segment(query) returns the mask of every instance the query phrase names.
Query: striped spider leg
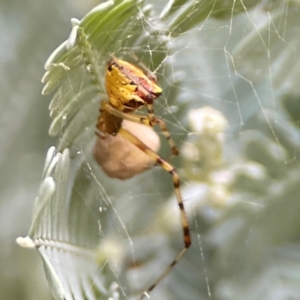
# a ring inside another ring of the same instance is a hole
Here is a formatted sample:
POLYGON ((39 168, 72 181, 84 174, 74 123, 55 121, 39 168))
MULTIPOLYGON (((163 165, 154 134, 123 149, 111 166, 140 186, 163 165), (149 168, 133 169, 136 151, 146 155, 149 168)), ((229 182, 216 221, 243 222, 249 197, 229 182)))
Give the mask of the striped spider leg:
POLYGON ((171 263, 146 291, 138 299, 142 299, 157 286, 160 282, 173 268, 191 245, 191 239, 188 221, 180 190, 180 178, 175 168, 169 163, 163 159, 154 151, 149 148, 142 140, 138 138, 132 133, 122 127, 123 120, 127 120, 136 123, 152 127, 159 125, 171 148, 173 155, 177 155, 179 153, 172 138, 171 137, 163 120, 155 116, 153 110, 153 101, 162 94, 162 89, 158 85, 155 78, 151 76, 147 76, 142 70, 131 64, 113 57, 107 64, 106 77, 106 88, 108 97, 108 101, 102 101, 97 126, 98 133, 96 133, 99 137, 104 139, 101 134, 114 136, 119 135, 142 151, 171 175, 180 213, 181 224, 183 232, 184 247, 177 255, 171 263), (134 111, 147 106, 148 115, 144 115, 134 114, 134 111))

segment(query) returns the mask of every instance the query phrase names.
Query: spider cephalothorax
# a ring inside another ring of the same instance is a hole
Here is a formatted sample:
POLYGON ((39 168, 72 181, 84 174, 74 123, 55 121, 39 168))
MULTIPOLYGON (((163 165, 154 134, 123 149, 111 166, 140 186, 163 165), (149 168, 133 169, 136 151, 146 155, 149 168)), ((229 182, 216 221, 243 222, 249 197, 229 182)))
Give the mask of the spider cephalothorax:
POLYGON ((133 65, 125 61, 113 58, 107 63, 106 80, 106 88, 109 100, 110 103, 119 110, 126 112, 133 111, 144 105, 151 105, 155 99, 161 95, 162 90, 157 83, 154 77, 148 76, 140 69, 133 65))

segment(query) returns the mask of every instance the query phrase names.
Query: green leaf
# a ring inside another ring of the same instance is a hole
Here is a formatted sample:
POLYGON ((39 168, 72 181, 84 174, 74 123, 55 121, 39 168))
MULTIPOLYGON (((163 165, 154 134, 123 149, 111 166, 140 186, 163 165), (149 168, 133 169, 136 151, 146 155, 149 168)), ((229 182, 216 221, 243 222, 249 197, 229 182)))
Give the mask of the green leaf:
POLYGON ((104 72, 105 62, 109 59, 109 54, 113 52, 113 40, 123 39, 131 30, 132 16, 137 15, 138 7, 137 1, 120 1, 115 3, 108 1, 96 7, 80 21, 72 20, 73 28, 69 39, 55 50, 46 62, 45 67, 47 70, 42 80, 45 84, 42 94, 48 94, 55 90, 56 91, 50 104, 51 116, 54 120, 49 131, 50 135, 54 136, 58 135, 67 124, 71 124, 63 137, 59 149, 61 150, 71 145, 80 134, 89 134, 90 140, 94 131, 85 132, 85 128, 90 127, 95 122, 98 112, 93 108, 99 104, 104 92, 100 74, 104 72), (72 123, 72 118, 76 118, 76 123, 72 123), (121 26, 123 30, 118 30, 121 26), (83 112, 87 109, 86 114, 83 112))
POLYGON ((104 281, 99 271, 99 266, 96 259, 96 251, 99 240, 98 229, 97 203, 89 195, 92 189, 91 183, 85 175, 85 171, 78 171, 76 177, 70 176, 69 170, 71 165, 71 169, 78 168, 78 161, 70 160, 68 150, 55 154, 55 149, 50 147, 46 161, 44 175, 39 194, 35 202, 31 228, 27 238, 23 239, 19 238, 18 242, 26 247, 35 247, 41 255, 51 291, 55 299, 107 299, 110 292, 104 288, 104 281))
POLYGON ((227 19, 238 13, 242 13, 257 5, 258 3, 262 2, 261 0, 235 1, 218 0, 202 1, 188 0, 190 1, 180 0, 170 0, 166 5, 163 10, 160 16, 161 20, 168 20, 169 24, 168 27, 169 31, 172 36, 177 36, 186 32, 194 28, 198 24, 206 21, 211 17, 223 19, 227 19))
POLYGON ((292 32, 296 29, 298 7, 291 3, 287 12, 284 5, 274 1, 250 10, 259 1, 170 1, 158 20, 153 10, 135 1, 110 1, 97 7, 80 21, 72 20, 73 28, 68 40, 55 51, 46 64, 47 71, 43 79, 46 84, 44 94, 55 92, 50 107, 53 122, 50 129, 50 135, 60 135, 58 150, 70 148, 73 157, 81 157, 69 173, 55 161, 63 159, 50 152, 47 161, 30 232, 31 241, 39 237, 41 224, 56 243, 54 249, 62 249, 70 259, 53 250, 49 252, 41 252, 54 295, 59 299, 65 294, 71 297, 102 298, 119 292, 109 291, 108 286, 117 281, 126 300, 133 292, 145 290, 182 247, 182 234, 179 222, 179 209, 174 197, 168 197, 174 193, 171 176, 158 167, 125 182, 107 178, 90 158, 94 141, 94 130, 100 101, 106 98, 104 87, 105 64, 111 54, 128 59, 131 51, 152 70, 156 72, 164 89, 163 100, 157 103, 158 112, 173 118, 171 124, 176 130, 175 140, 193 147, 181 152, 182 163, 174 162, 181 174, 184 203, 188 212, 193 236, 193 247, 152 294, 159 299, 246 299, 272 299, 275 289, 269 283, 275 278, 278 283, 283 275, 288 281, 287 285, 278 288, 279 299, 286 299, 285 294, 294 297, 298 289, 294 285, 298 277, 289 259, 299 262, 297 232, 299 160, 299 131, 279 105, 282 101, 281 88, 285 87, 297 100, 296 76, 291 78, 290 67, 296 75, 298 36, 292 32), (202 132, 191 125, 185 108, 198 109, 202 106, 213 106, 228 124, 228 128, 210 127, 211 112, 202 124, 207 130, 202 132), (269 67, 275 82, 265 79, 269 67), (92 263, 83 266, 82 253, 92 263), (88 271, 79 279, 82 267, 88 267, 88 271), (284 59, 276 62, 271 60, 283 54, 284 59), (91 279, 96 280, 96 293, 92 287, 91 279), (104 209, 99 217, 98 206, 104 209), (269 11, 261 9, 271 4, 269 11), (60 272, 61 266, 70 272, 60 272), (103 237, 98 247, 99 236, 103 237), (284 54, 292 52, 294 57, 284 54), (258 18, 263 24, 254 21, 258 18))

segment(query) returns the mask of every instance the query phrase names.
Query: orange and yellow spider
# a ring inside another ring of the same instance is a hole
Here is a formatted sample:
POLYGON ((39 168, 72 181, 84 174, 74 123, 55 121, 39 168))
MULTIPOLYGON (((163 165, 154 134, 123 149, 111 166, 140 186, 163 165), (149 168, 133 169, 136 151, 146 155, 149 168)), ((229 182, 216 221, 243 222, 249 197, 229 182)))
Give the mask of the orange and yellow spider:
MULTIPOLYGON (((155 77, 147 75, 139 68, 125 61, 113 57, 107 62, 106 79, 106 88, 108 97, 108 101, 102 101, 100 109, 100 113, 97 124, 97 136, 102 140, 108 137, 111 139, 121 136, 143 152, 155 163, 155 162, 172 175, 174 188, 180 211, 182 228, 183 230, 184 248, 180 251, 172 262, 165 270, 143 294, 140 298, 141 299, 157 286, 158 284, 172 269, 191 245, 191 239, 187 216, 184 207, 180 190, 180 179, 176 170, 172 165, 160 157, 156 152, 152 150, 139 138, 122 126, 123 120, 141 124, 152 127, 158 124, 169 143, 173 154, 177 155, 178 151, 167 129, 164 121, 154 115, 153 108, 154 100, 160 96, 162 92, 162 88, 158 85, 155 77), (147 107, 148 115, 143 115, 135 114, 136 109, 147 107)), ((96 158, 97 161, 97 154, 94 153, 96 158)))

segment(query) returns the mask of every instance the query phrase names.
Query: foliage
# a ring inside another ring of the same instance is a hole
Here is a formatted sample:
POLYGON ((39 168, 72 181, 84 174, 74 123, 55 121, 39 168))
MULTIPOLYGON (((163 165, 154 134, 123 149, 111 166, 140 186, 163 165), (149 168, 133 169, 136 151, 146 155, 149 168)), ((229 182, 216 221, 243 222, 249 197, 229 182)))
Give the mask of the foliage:
POLYGON ((173 163, 179 166, 184 181, 183 193, 193 233, 193 246, 176 268, 153 293, 154 299, 297 299, 299 275, 298 201, 299 187, 299 127, 296 107, 299 91, 297 83, 299 40, 294 31, 298 23, 298 6, 293 2, 280 4, 275 1, 269 3, 234 1, 228 5, 228 1, 206 1, 206 6, 200 1, 170 1, 157 17, 152 8, 136 1, 107 1, 96 7, 80 21, 73 19, 71 35, 68 40, 55 50, 46 63, 44 94, 54 93, 50 106, 52 121, 49 133, 54 136, 60 135, 57 155, 52 148, 48 154, 42 184, 35 204, 29 240, 17 240, 25 246, 36 247, 41 255, 53 296, 57 299, 128 299, 138 290, 143 290, 173 258, 182 245, 177 210, 170 177, 157 167, 126 182, 108 179, 95 164, 91 156, 94 141, 94 127, 100 100, 105 99, 103 76, 106 62, 110 54, 129 59, 131 50, 152 70, 157 70, 158 79, 165 92, 157 110, 159 114, 166 117, 176 141, 182 145, 182 159, 173 163), (190 114, 201 106, 212 106, 228 119, 220 125, 222 118, 218 113, 197 111, 196 119, 190 114), (261 17, 262 22, 256 26, 255 17, 261 17))

